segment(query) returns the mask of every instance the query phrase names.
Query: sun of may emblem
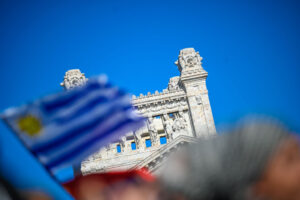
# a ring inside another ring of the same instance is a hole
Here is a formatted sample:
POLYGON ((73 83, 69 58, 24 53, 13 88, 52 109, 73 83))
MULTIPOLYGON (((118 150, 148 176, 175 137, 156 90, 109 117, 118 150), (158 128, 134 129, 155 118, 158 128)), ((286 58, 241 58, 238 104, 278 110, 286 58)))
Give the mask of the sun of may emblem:
POLYGON ((40 120, 36 117, 32 115, 27 115, 18 119, 18 125, 20 130, 26 133, 31 136, 35 136, 39 134, 42 128, 42 125, 40 120))

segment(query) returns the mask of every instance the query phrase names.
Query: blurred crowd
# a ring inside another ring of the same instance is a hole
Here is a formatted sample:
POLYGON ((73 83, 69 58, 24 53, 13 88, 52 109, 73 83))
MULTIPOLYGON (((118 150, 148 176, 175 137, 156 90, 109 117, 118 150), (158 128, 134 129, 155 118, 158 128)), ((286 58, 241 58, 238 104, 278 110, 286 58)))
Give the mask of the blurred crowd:
MULTIPOLYGON (((159 199, 166 200, 172 199, 179 200, 300 200, 300 148, 298 136, 290 131, 285 125, 273 119, 267 118, 248 118, 237 124, 228 131, 211 138, 200 139, 195 143, 189 144, 172 153, 165 162, 159 174, 155 177, 144 169, 122 172, 115 172, 80 176, 62 186, 76 199, 81 200, 100 200, 104 199, 113 200, 155 200, 159 199)), ((48 195, 37 192, 20 192, 3 179, 1 179, 0 192, 0 199, 52 199, 48 195)))

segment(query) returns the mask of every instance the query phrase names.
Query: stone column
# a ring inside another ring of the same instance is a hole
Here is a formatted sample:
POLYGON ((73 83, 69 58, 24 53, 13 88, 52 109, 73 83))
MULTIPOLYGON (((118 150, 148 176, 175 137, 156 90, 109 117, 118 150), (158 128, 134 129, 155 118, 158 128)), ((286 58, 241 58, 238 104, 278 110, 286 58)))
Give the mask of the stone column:
POLYGON ((164 114, 163 117, 163 124, 166 135, 168 140, 172 140, 173 139, 172 135, 173 133, 172 126, 173 122, 172 121, 167 114, 164 114))
POLYGON ((137 149, 143 149, 144 147, 142 142, 141 133, 141 129, 138 129, 138 130, 134 132, 134 137, 136 144, 137 149))
POLYGON ((152 146, 156 146, 158 142, 157 139, 158 141, 158 132, 153 122, 153 118, 151 117, 149 117, 148 120, 148 129, 152 143, 152 146))

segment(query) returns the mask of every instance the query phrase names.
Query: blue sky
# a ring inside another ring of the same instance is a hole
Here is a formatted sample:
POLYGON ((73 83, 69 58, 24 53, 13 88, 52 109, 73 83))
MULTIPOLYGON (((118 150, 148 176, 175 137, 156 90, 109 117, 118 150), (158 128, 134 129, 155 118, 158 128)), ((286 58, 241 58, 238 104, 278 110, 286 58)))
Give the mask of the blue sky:
MULTIPOLYGON (((300 98, 299 90, 300 38, 300 3, 295 1, 181 1, 166 1, 0 1, 0 87, 1 96, 0 107, 1 111, 8 107, 20 105, 50 93, 63 90, 59 85, 67 69, 80 68, 89 77, 103 73, 107 74, 112 82, 135 94, 151 92, 164 89, 167 85, 169 77, 179 74, 174 62, 177 58, 180 49, 193 46, 203 58, 203 67, 209 72, 207 84, 215 122, 218 127, 248 113, 265 113, 275 115, 286 121, 296 131, 300 130, 299 106, 300 98)), ((0 123, 1 172, 19 187, 40 188, 51 193, 57 198, 66 198, 65 193, 52 181, 38 164, 11 134, 5 125, 0 123)))

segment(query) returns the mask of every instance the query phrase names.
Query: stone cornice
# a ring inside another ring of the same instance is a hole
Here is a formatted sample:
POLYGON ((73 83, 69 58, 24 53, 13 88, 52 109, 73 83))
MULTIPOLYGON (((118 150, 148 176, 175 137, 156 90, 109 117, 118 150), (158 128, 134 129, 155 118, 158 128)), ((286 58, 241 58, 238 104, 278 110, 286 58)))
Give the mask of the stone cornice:
POLYGON ((196 70, 191 70, 182 72, 180 77, 182 82, 188 81, 192 81, 196 79, 202 79, 204 78, 205 80, 208 74, 204 69, 194 69, 196 70))
POLYGON ((152 94, 149 94, 145 96, 141 95, 138 97, 134 97, 133 95, 132 102, 135 106, 138 106, 142 104, 147 104, 156 103, 162 101, 164 101, 172 99, 178 99, 182 97, 186 97, 186 96, 185 92, 181 89, 173 91, 164 90, 164 92, 152 94))

